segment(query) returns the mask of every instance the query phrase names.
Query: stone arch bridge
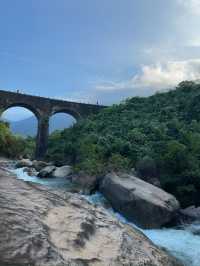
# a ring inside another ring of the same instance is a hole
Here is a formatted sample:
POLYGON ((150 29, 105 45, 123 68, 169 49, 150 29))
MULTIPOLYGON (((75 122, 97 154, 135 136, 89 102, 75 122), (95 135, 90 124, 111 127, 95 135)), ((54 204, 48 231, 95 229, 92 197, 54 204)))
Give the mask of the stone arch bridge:
POLYGON ((45 155, 47 149, 49 129, 49 120, 51 116, 57 113, 66 113, 72 115, 76 120, 83 119, 89 115, 94 114, 98 112, 103 108, 105 108, 105 106, 90 104, 83 103, 73 102, 62 100, 53 99, 42 97, 23 94, 16 92, 12 92, 0 90, 0 115, 6 110, 12 107, 23 107, 31 111, 36 117, 38 121, 38 129, 36 143, 36 151, 35 155, 37 159, 43 158, 45 155))

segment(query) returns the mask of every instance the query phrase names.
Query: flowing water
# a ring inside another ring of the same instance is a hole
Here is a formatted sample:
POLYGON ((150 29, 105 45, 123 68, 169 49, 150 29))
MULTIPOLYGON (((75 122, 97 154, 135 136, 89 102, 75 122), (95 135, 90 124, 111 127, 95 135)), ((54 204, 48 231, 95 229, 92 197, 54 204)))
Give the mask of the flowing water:
POLYGON ((26 181, 36 183, 43 185, 45 185, 52 188, 56 188, 65 189, 65 190, 70 189, 70 183, 67 179, 63 178, 41 178, 34 176, 29 176, 24 170, 24 168, 17 168, 19 169, 9 170, 11 171, 17 175, 17 178, 26 181))
MULTIPOLYGON (((113 210, 109 205, 109 204, 103 196, 103 195, 98 192, 90 196, 84 196, 87 200, 93 204, 104 206, 104 207, 122 222, 130 225, 140 230, 150 239, 157 245, 166 249, 183 262, 185 266, 200 266, 200 222, 188 225, 184 225, 179 228, 165 228, 154 230, 143 230, 139 228, 134 224, 128 221, 121 215, 113 210)), ((62 179, 54 178, 42 179, 35 177, 31 177, 23 171, 22 167, 21 169, 12 170, 17 176, 20 179, 27 181, 34 182, 52 187, 68 189, 67 188, 70 184, 66 179, 60 178, 62 179)))

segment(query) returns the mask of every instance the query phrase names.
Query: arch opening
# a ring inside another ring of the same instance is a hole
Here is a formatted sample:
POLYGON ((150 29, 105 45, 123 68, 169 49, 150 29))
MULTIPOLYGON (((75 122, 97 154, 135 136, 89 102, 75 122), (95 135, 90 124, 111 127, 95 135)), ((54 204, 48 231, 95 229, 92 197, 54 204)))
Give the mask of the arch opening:
POLYGON ((0 115, 0 121, 3 121, 8 123, 11 133, 16 136, 16 138, 20 144, 24 146, 20 150, 22 153, 17 156, 21 157, 19 156, 30 157, 34 157, 36 146, 36 139, 38 128, 38 119, 35 114, 31 110, 24 107, 18 106, 11 106, 2 111, 0 115))
POLYGON ((12 106, 7 108, 3 111, 1 115, 1 120, 8 122, 10 126, 11 131, 15 134, 18 135, 25 137, 29 136, 34 137, 37 135, 38 121, 38 120, 35 114, 30 110, 24 107, 12 106))
MULTIPOLYGON (((18 103, 9 104, 9 105, 4 107, 0 114, 1 115, 12 108, 16 108, 16 110, 20 109, 25 111, 23 111, 24 115, 26 112, 28 112, 26 113, 31 112, 38 120, 40 116, 39 112, 30 105, 29 104, 17 102, 18 103)), ((20 111, 17 112, 20 113, 20 111)), ((24 117, 26 116, 25 114, 24 116, 24 117)))
POLYGON ((62 130, 70 127, 74 125, 76 122, 77 121, 75 117, 70 114, 69 114, 65 112, 56 112, 58 113, 54 113, 50 118, 49 123, 49 132, 50 134, 57 130, 62 130))
POLYGON ((62 113, 66 115, 72 116, 76 121, 82 118, 81 117, 81 116, 79 112, 71 108, 66 108, 68 109, 64 108, 59 108, 55 110, 54 109, 51 115, 51 117, 57 114, 61 114, 62 113))

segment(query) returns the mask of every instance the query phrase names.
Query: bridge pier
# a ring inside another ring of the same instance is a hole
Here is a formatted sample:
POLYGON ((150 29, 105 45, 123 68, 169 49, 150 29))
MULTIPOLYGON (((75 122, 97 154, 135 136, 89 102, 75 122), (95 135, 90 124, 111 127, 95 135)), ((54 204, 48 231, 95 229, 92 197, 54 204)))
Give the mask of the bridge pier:
POLYGON ((45 157, 47 149, 48 144, 49 126, 49 117, 47 116, 43 117, 43 116, 38 119, 38 129, 36 143, 36 147, 35 158, 38 159, 43 159, 45 157))

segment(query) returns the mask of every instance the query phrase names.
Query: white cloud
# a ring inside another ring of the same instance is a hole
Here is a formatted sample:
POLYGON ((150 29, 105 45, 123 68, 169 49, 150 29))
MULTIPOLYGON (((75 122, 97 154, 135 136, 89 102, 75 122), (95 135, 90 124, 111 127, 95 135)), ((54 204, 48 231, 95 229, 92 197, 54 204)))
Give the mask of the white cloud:
POLYGON ((184 80, 195 80, 200 78, 200 59, 193 59, 195 60, 179 61, 170 61, 164 64, 159 64, 147 66, 142 67, 142 72, 140 75, 136 75, 132 80, 133 84, 138 87, 153 87, 161 89, 163 88, 175 86, 176 85, 180 82, 184 80))
POLYGON ((194 14, 199 15, 200 13, 200 1, 198 0, 178 0, 179 4, 184 5, 182 6, 186 8, 186 9, 194 14))
POLYGON ((187 42, 187 46, 192 47, 196 47, 196 48, 200 47, 200 37, 196 35, 192 37, 190 41, 189 39, 187 42))
POLYGON ((154 90, 158 90, 165 89, 176 86, 180 82, 184 80, 195 80, 200 79, 200 59, 190 59, 192 60, 178 61, 170 61, 166 63, 158 63, 154 65, 144 65, 141 69, 141 73, 135 75, 129 80, 124 81, 120 82, 103 82, 95 87, 97 91, 119 91, 137 89, 139 88, 144 89, 148 88, 154 90))

